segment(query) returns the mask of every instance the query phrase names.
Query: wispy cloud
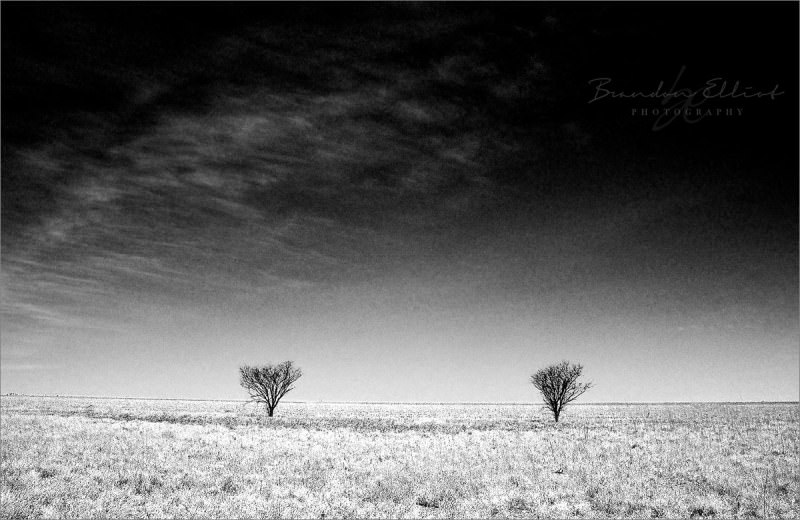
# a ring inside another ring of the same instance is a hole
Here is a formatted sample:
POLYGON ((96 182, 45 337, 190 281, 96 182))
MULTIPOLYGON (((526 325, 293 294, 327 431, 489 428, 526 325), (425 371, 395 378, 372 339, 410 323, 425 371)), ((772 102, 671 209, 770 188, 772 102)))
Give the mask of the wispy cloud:
MULTIPOLYGON (((226 36, 207 49, 212 62, 253 60, 246 78, 219 78, 204 90, 203 110, 172 108, 169 101, 180 82, 156 83, 144 80, 132 106, 151 111, 150 123, 112 142, 101 136, 110 129, 107 123, 93 128, 93 115, 84 118, 82 138, 67 137, 19 152, 16 166, 47 183, 55 202, 35 220, 26 206, 10 209, 28 213, 26 224, 9 218, 7 271, 15 273, 6 296, 7 315, 49 323, 70 322, 56 309, 64 303, 83 300, 101 308, 100 302, 123 292, 144 290, 168 296, 199 290, 220 291, 259 290, 279 284, 290 288, 372 276, 416 235, 500 201, 494 178, 502 147, 508 145, 487 114, 476 112, 467 97, 449 99, 437 93, 443 83, 487 89, 495 72, 488 66, 464 67, 474 56, 444 54, 428 64, 403 66, 383 58, 382 54, 403 41, 398 27, 386 26, 384 35, 367 48, 356 38, 320 35, 334 51, 308 55, 270 29, 253 26, 245 36, 226 36), (264 87, 259 68, 286 68, 285 82, 264 87)), ((454 20, 434 28, 447 32, 471 20, 454 20)), ((314 46, 314 36, 304 44, 314 46)))

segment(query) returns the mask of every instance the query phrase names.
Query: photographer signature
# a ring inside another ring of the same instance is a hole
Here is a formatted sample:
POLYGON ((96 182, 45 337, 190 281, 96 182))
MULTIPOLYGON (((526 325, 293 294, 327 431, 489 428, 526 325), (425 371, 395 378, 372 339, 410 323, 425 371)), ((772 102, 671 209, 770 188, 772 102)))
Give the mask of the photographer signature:
POLYGON ((761 99, 766 98, 772 101, 786 92, 779 90, 778 83, 771 90, 758 90, 751 86, 742 86, 741 82, 737 80, 731 84, 723 78, 717 77, 710 79, 702 86, 696 89, 684 88, 678 88, 678 84, 687 67, 683 65, 678 74, 670 87, 665 90, 664 81, 660 81, 656 89, 648 92, 640 91, 620 91, 607 88, 613 80, 607 77, 595 78, 587 82, 594 87, 594 96, 588 104, 607 98, 616 99, 661 99, 661 103, 664 107, 654 125, 652 130, 656 131, 665 127, 677 118, 682 116, 685 121, 690 124, 698 122, 707 116, 709 112, 696 109, 710 99, 730 100, 741 99, 761 99))

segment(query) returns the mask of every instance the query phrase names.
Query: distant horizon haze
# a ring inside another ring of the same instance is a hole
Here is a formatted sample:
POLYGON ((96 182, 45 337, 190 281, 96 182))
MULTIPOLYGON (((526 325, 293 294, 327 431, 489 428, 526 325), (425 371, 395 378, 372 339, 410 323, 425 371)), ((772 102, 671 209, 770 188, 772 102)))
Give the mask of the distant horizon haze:
MULTIPOLYGON (((337 401, 315 400, 293 400, 284 398, 280 404, 360 404, 393 405, 472 405, 532 406, 545 408, 543 403, 533 401, 487 402, 463 402, 453 401, 439 402, 417 401, 337 401)), ((43 394, 24 394, 9 392, 0 395, 0 397, 62 398, 68 399, 127 400, 156 401, 220 402, 253 403, 251 399, 216 399, 157 397, 81 395, 43 394)), ((641 405, 683 405, 706 404, 751 405, 764 404, 796 404, 800 401, 693 401, 675 402, 671 401, 661 402, 634 401, 630 402, 584 402, 576 401, 567 406, 583 405, 592 406, 615 405, 621 406, 626 405, 636 406, 641 405)))

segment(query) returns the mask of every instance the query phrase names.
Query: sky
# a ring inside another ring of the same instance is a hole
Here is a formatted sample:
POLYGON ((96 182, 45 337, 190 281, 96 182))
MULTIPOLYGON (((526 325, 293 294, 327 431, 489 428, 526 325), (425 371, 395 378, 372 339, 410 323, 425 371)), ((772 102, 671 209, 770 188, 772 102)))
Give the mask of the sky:
POLYGON ((52 4, 2 2, 2 325, 0 329, 0 391, 15 393, 244 400, 246 393, 238 384, 238 366, 293 360, 305 373, 287 399, 317 401, 538 402, 530 374, 563 358, 584 365, 584 378, 595 383, 583 402, 763 401, 798 400, 800 372, 798 313, 798 4, 340 4, 52 4), (722 109, 699 120, 681 117, 654 131, 657 117, 635 113, 667 107, 660 98, 644 97, 661 83, 694 91, 716 77, 757 97, 700 95, 670 99, 692 110, 722 109), (598 98, 596 78, 608 78, 605 89, 636 95, 598 98))

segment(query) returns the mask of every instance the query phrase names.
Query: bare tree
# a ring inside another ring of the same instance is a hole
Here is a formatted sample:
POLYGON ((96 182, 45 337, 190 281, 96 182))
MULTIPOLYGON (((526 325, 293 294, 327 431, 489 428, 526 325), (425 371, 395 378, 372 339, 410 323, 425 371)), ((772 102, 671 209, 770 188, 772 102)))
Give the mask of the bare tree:
POLYGON ((555 422, 557 423, 564 407, 584 393, 593 385, 589 382, 580 384, 578 380, 582 373, 583 367, 579 364, 572 364, 567 361, 563 361, 557 364, 549 366, 536 372, 531 378, 531 382, 541 393, 546 406, 553 414, 555 422))
POLYGON ((252 400, 256 402, 262 402, 266 405, 268 416, 272 417, 275 409, 283 396, 293 389, 293 384, 302 376, 302 372, 291 360, 275 365, 266 365, 258 367, 253 367, 247 365, 240 367, 240 383, 248 392, 252 400))

